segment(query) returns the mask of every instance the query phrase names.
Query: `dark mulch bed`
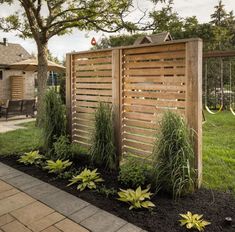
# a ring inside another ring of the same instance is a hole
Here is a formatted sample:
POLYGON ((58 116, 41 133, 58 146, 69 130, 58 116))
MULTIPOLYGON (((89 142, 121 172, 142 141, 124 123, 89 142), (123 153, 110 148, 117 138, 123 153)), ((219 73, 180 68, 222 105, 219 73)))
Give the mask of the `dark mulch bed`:
MULTIPOLYGON (((145 210, 135 210, 129 211, 127 205, 120 202, 114 199, 107 198, 103 195, 94 191, 84 190, 83 192, 79 192, 76 188, 76 186, 66 187, 69 181, 62 179, 56 179, 54 175, 49 174, 41 169, 34 166, 25 166, 16 162, 16 156, 12 156, 10 157, 0 158, 0 161, 23 172, 38 178, 68 192, 85 200, 130 222, 150 232, 183 232, 187 230, 181 227, 180 227, 178 222, 180 213, 185 213, 188 211, 204 215, 204 219, 210 221, 212 224, 206 227, 206 231, 211 232, 221 232, 219 231, 228 232, 235 232, 235 199, 231 194, 222 192, 207 190, 209 189, 201 189, 189 196, 183 198, 176 202, 172 200, 166 195, 157 195, 151 200, 155 203, 156 207, 153 211, 149 212, 145 210), (233 226, 227 226, 224 222, 225 217, 233 217, 233 226)), ((117 174, 113 173, 106 173, 105 171, 99 170, 102 174, 102 176, 105 180, 105 185, 108 187, 118 188, 117 179, 117 174)))

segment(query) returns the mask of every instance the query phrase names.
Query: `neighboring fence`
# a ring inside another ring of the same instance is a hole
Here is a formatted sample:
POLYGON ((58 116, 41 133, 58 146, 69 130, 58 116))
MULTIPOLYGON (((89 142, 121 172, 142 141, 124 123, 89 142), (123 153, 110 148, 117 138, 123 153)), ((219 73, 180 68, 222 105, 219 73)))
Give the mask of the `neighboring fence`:
POLYGON ((67 65, 67 108, 71 137, 73 141, 85 146, 89 147, 90 143, 90 137, 94 124, 94 113, 99 102, 102 101, 112 103, 114 111, 114 122, 116 143, 119 155, 129 153, 141 157, 150 157, 152 151, 158 124, 164 111, 169 110, 177 112, 185 117, 190 127, 194 129, 197 135, 195 140, 196 167, 198 170, 199 180, 201 180, 201 172, 202 166, 201 162, 202 112, 202 86, 202 42, 198 39, 192 39, 167 42, 159 45, 147 45, 126 47, 96 51, 91 51, 68 54, 66 59, 67 65))

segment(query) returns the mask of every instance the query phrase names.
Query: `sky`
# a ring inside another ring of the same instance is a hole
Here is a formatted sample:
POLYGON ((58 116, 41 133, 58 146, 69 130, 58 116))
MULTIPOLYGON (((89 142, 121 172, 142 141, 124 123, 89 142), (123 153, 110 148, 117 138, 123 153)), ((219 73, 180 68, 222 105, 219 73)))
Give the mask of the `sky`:
MULTIPOLYGON (((56 36, 50 39, 49 44, 49 49, 52 54, 57 57, 61 60, 65 57, 66 53, 74 51, 80 51, 89 50, 91 46, 90 41, 94 36, 98 42, 104 35, 104 33, 89 32, 74 30, 72 34, 65 35, 60 37, 56 36)), ((186 17, 195 15, 201 23, 210 21, 210 15, 213 13, 215 4, 218 4, 218 0, 174 0, 174 10, 178 12, 181 17, 186 17)), ((30 39, 25 40, 21 39, 14 33, 4 33, 0 30, 0 39, 1 41, 4 37, 7 38, 9 43, 18 43, 22 45, 28 52, 36 54, 36 46, 34 41, 30 39)), ((152 3, 148 0, 134 0, 135 6, 137 6, 144 11, 145 9, 151 10, 153 7, 152 3)), ((10 13, 15 11, 17 9, 17 5, 10 6, 4 5, 0 5, 0 17, 5 16, 10 13)), ((224 4, 227 11, 233 10, 235 13, 235 0, 223 0, 223 4, 224 4)), ((138 19, 141 14, 137 9, 129 17, 134 21, 138 19)), ((161 4, 157 7, 160 8, 161 4)))

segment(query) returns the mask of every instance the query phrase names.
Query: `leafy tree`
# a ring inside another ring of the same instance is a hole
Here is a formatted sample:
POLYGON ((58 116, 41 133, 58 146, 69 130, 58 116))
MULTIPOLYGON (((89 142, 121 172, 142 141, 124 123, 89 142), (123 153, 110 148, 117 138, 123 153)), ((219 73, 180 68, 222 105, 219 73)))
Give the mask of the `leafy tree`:
POLYGON ((47 79, 48 64, 47 60, 48 56, 48 43, 49 39, 56 35, 62 35, 71 32, 72 28, 76 28, 80 30, 99 30, 107 32, 116 32, 125 26, 128 29, 132 29, 136 27, 131 23, 124 22, 124 17, 126 16, 132 0, 122 0, 118 1, 112 0, 76 0, 72 1, 68 0, 36 0, 0 0, 0 4, 19 5, 20 9, 13 14, 6 17, 0 17, 0 28, 6 32, 13 30, 17 31, 22 38, 33 38, 37 44, 38 56, 38 108, 39 124, 43 111, 43 98, 45 94, 47 79))
POLYGON ((133 34, 127 35, 129 34, 118 35, 102 38, 100 42, 93 48, 96 49, 100 49, 114 47, 124 46, 133 45, 133 44, 138 37, 146 35, 144 33, 140 34, 139 33, 137 34, 133 34))

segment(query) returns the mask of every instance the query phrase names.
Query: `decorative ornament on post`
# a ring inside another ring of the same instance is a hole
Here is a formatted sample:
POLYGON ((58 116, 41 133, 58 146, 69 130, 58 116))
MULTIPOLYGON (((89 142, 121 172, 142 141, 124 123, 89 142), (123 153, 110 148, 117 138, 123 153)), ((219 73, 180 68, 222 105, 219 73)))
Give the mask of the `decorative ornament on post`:
POLYGON ((96 44, 96 39, 93 37, 91 41, 91 45, 95 46, 96 44))

